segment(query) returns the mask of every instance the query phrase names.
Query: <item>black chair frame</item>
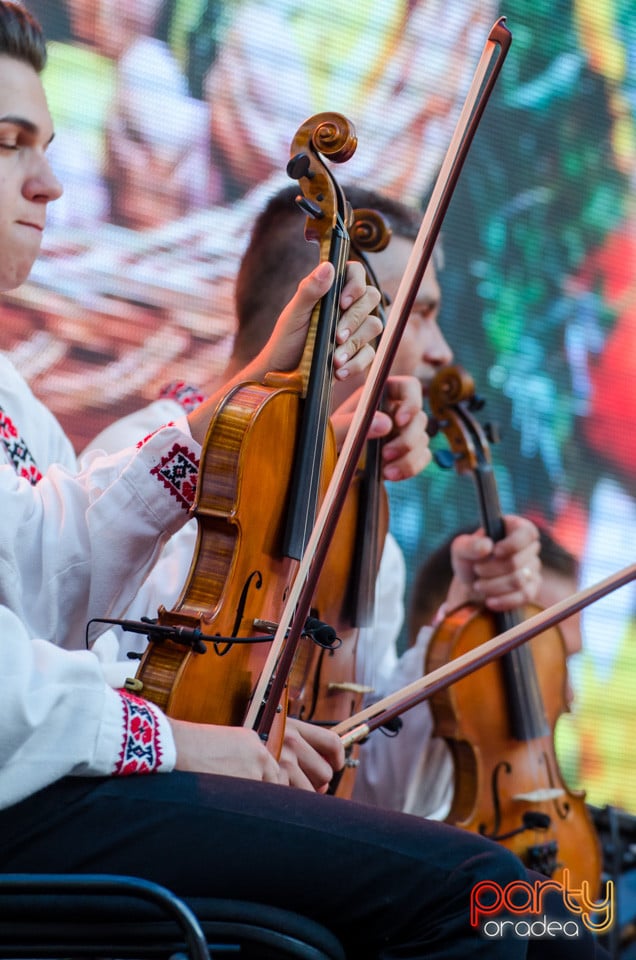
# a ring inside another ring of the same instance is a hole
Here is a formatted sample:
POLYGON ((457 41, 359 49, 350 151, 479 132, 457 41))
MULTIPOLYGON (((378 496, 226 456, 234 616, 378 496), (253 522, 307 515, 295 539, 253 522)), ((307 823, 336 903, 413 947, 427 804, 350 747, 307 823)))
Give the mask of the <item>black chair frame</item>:
POLYGON ((64 960, 102 958, 121 960, 215 960, 233 955, 245 960, 345 960, 344 950, 335 936, 320 924, 293 912, 259 903, 218 898, 189 898, 187 903, 162 886, 135 877, 95 874, 0 874, 0 958, 15 960, 64 960))

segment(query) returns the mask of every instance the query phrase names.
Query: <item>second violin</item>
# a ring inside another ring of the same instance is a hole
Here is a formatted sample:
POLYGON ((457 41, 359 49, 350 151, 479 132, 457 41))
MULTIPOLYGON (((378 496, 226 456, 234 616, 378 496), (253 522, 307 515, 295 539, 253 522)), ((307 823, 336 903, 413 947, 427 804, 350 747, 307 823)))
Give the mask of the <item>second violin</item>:
MULTIPOLYGON (((586 881, 593 893, 599 888, 602 851, 582 793, 569 790, 562 777, 554 749, 553 732, 558 718, 565 708, 566 670, 563 639, 555 627, 431 698, 437 736, 445 737, 453 754, 455 770, 455 794, 447 821, 508 845, 530 868, 560 880, 567 866, 574 886, 586 881)), ((473 413, 478 406, 471 377, 457 366, 441 369, 430 386, 429 399, 432 415, 448 440, 457 472, 472 476, 476 484, 484 532, 496 542, 505 532, 487 440, 473 413)), ((425 669, 426 674, 519 623, 525 614, 524 610, 496 615, 470 605, 451 611, 430 639, 425 669)))

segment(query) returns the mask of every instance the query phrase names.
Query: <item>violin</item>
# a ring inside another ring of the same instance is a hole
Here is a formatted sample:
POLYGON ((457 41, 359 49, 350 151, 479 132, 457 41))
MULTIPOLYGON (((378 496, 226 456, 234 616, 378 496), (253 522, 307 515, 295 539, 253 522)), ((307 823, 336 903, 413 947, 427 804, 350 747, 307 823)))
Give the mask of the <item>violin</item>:
MULTIPOLYGON (((373 688, 356 682, 356 669, 360 628, 374 624, 375 586, 388 526, 388 499, 382 477, 382 440, 367 440, 364 454, 351 485, 319 578, 311 612, 334 627, 340 644, 330 647, 318 645, 309 638, 301 638, 289 682, 289 716, 330 727, 360 710, 365 695, 373 692, 373 688)), ((351 244, 350 256, 363 262, 369 283, 380 287, 366 254, 386 249, 392 233, 382 216, 373 210, 357 209, 353 213, 349 233, 351 244)), ((352 795, 357 765, 357 751, 349 750, 345 770, 332 781, 329 792, 345 798, 352 795)), ((384 325, 385 305, 382 298, 378 311, 384 325)))
MULTIPOLYGON (((278 707, 278 695, 289 674, 299 644, 304 618, 309 611, 322 566, 365 443, 374 413, 380 404, 383 390, 403 332, 430 259, 464 162, 510 46, 511 36, 505 25, 505 18, 499 18, 491 30, 478 64, 466 100, 444 159, 387 323, 317 517, 275 635, 265 666, 249 707, 244 726, 254 730, 264 739, 268 738, 278 707)), ((349 729, 348 722, 344 721, 336 727, 349 729)))
MULTIPOLYGON (((352 627, 372 626, 374 621, 375 586, 389 521, 388 499, 382 476, 382 439, 365 441, 363 462, 354 479, 357 500, 356 527, 353 550, 343 607, 343 616, 352 627)), ((386 323, 386 299, 367 255, 385 250, 391 240, 391 230, 382 216, 377 211, 366 209, 355 209, 349 231, 351 243, 351 257, 360 261, 364 266, 368 282, 380 291, 381 299, 377 311, 384 327, 386 323)))
MULTIPOLYGON (((513 850, 529 868, 560 880, 566 866, 575 886, 586 880, 591 888, 599 888, 602 859, 598 837, 585 803, 583 791, 571 791, 562 778, 554 748, 554 729, 559 716, 566 708, 566 662, 562 635, 555 626, 486 667, 430 698, 436 736, 445 738, 451 750, 455 769, 454 798, 446 821, 496 840, 513 850)), ((457 365, 439 370, 429 388, 429 402, 435 425, 444 432, 451 451, 441 451, 445 467, 453 465, 460 475, 471 475, 476 488, 484 531, 494 542, 506 536, 486 434, 473 414, 482 404, 475 395, 473 379, 457 365)), ((431 636, 425 663, 426 674, 520 623, 528 611, 518 610, 495 614, 468 604, 451 611, 431 636)))
MULTIPOLYGON (((312 604, 312 613, 329 622, 336 630, 341 644, 331 649, 301 642, 294 669, 297 674, 300 660, 306 672, 302 689, 295 697, 290 693, 290 714, 309 721, 327 725, 340 721, 359 709, 364 694, 373 691, 355 683, 355 671, 357 643, 360 627, 372 625, 374 616, 375 585, 388 525, 388 500, 382 478, 381 440, 370 440, 365 443, 364 454, 351 484, 328 551, 312 604)), ((349 231, 351 244, 350 257, 361 261, 365 267, 368 282, 380 288, 365 253, 386 249, 392 233, 381 215, 371 210, 354 210, 349 231)), ((381 301, 378 311, 384 326, 384 307, 381 301)))
MULTIPOLYGON (((219 401, 211 418, 203 448, 193 512, 198 524, 197 544, 187 581, 173 610, 159 609, 159 624, 183 629, 184 635, 199 635, 199 643, 180 643, 172 639, 149 643, 138 668, 134 688, 175 718, 199 722, 232 725, 242 724, 264 665, 320 502, 336 459, 335 441, 329 423, 333 352, 349 246, 347 228, 351 212, 344 195, 323 158, 342 163, 352 156, 357 144, 354 126, 341 114, 324 113, 308 119, 294 135, 288 173, 303 183, 312 239, 319 243, 321 260, 329 260, 335 268, 335 282, 313 311, 301 363, 291 373, 270 372, 263 381, 235 384, 219 401)), ((277 754, 281 747, 287 699, 283 688, 274 711, 283 719, 267 745, 277 754)))

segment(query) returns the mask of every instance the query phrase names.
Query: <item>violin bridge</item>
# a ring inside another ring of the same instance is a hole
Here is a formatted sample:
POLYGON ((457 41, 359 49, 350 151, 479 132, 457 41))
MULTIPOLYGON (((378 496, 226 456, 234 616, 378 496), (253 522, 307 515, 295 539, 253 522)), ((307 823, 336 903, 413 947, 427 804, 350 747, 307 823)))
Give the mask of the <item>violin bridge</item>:
POLYGON ((335 682, 329 682, 327 689, 330 692, 349 692, 357 694, 366 694, 374 692, 374 688, 352 682, 335 682))
POLYGON ((546 802, 561 797, 565 794, 565 790, 561 788, 541 788, 536 790, 513 795, 513 800, 534 803, 546 802))

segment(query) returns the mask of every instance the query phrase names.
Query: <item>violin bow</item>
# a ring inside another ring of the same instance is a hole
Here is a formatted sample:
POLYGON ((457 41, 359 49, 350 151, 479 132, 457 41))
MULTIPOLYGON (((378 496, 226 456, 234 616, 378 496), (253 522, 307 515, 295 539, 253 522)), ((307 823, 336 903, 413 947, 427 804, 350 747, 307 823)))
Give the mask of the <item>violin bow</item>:
POLYGON ((501 17, 491 29, 475 71, 474 77, 445 156, 378 348, 326 493, 304 553, 265 664, 244 721, 244 726, 254 729, 266 741, 276 715, 322 566, 348 490, 358 464, 374 414, 380 403, 383 389, 436 242, 449 204, 471 144, 511 43, 511 35, 505 24, 505 17, 501 17))
POLYGON ((383 698, 372 705, 333 727, 333 731, 339 735, 344 746, 348 747, 366 737, 369 733, 476 670, 512 650, 592 603, 636 579, 636 562, 592 586, 582 590, 534 615, 501 634, 448 662, 398 691, 383 698))

